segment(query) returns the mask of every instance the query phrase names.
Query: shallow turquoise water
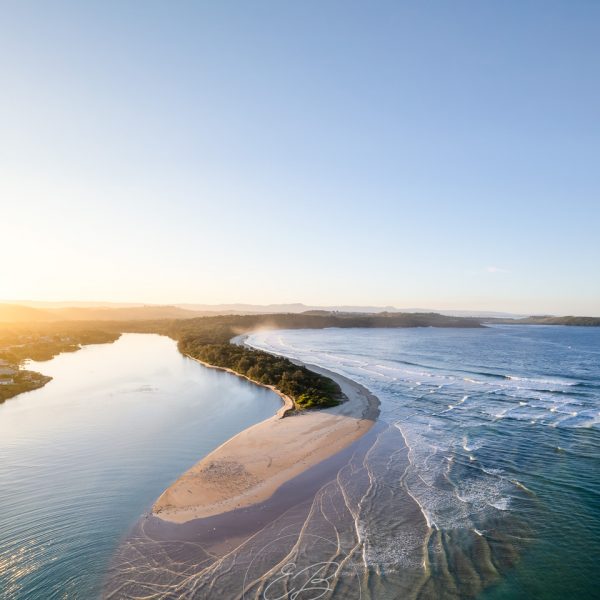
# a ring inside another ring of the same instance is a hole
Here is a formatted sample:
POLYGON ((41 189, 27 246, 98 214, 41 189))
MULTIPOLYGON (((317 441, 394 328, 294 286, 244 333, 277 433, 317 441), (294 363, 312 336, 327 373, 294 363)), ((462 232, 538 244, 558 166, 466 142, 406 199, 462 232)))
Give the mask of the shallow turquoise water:
POLYGON ((513 325, 474 329, 374 329, 263 332, 250 336, 251 345, 329 368, 362 383, 381 398, 381 418, 401 434, 395 444, 408 446, 408 468, 404 468, 405 455, 395 450, 393 441, 380 450, 370 472, 373 493, 363 499, 357 525, 363 542, 365 562, 382 586, 375 598, 395 598, 403 580, 417 581, 424 566, 415 562, 417 533, 402 521, 401 490, 415 500, 435 536, 426 536, 420 541, 429 557, 428 570, 441 581, 430 588, 445 591, 455 584, 465 598, 471 589, 487 600, 536 598, 552 600, 600 598, 600 571, 596 568, 600 553, 600 328, 513 325), (489 541, 490 557, 478 555, 477 538, 489 541), (386 575, 394 572, 399 580, 391 583, 386 575))
POLYGON ((225 373, 205 368, 179 354, 174 341, 161 336, 126 334, 113 344, 89 346, 75 353, 63 354, 45 363, 31 363, 31 368, 55 377, 45 388, 18 396, 0 405, 0 598, 7 600, 93 599, 98 596, 105 571, 120 538, 175 478, 208 452, 239 431, 274 414, 281 404, 277 395, 225 373))

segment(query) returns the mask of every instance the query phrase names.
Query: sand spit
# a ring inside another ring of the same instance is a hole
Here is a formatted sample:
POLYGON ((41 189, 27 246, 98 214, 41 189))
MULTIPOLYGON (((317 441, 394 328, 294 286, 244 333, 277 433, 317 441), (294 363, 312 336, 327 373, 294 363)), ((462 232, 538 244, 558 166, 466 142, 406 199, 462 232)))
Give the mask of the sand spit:
POLYGON ((339 384, 346 398, 345 402, 333 408, 284 414, 294 407, 291 399, 281 394, 284 405, 276 415, 241 432, 217 448, 186 472, 159 497, 152 509, 153 514, 166 521, 182 523, 250 506, 268 499, 281 485, 350 445, 372 427, 379 413, 379 400, 364 387, 345 377, 313 365, 305 365, 310 369, 333 379, 339 384))

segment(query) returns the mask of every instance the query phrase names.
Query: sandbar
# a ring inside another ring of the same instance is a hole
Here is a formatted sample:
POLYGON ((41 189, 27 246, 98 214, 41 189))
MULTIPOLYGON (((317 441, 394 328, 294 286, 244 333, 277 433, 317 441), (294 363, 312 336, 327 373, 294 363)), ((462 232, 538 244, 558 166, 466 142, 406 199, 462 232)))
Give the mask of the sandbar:
POLYGON ((379 400, 363 386, 341 375, 313 365, 305 364, 307 368, 331 378, 340 385, 346 401, 335 407, 316 410, 294 411, 292 400, 278 392, 284 404, 277 414, 241 432, 218 447, 183 474, 157 499, 151 513, 160 519, 175 523, 183 523, 196 519, 210 517, 263 502, 272 496, 279 487, 293 478, 344 449, 371 429, 379 413, 379 400))

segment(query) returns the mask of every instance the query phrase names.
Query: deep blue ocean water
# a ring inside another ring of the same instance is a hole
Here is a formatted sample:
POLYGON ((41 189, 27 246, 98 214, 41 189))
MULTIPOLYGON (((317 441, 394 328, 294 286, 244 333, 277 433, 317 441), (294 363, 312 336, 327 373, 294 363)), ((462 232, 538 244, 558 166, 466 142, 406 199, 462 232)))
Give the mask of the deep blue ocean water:
MULTIPOLYGON (((444 560, 440 572, 450 582, 484 580, 485 570, 495 571, 479 596, 487 600, 600 598, 600 413, 600 328, 505 325, 476 329, 345 329, 278 331, 253 334, 248 342, 257 347, 325 367, 361 382, 381 399, 381 418, 402 434, 397 444, 406 443, 409 449, 409 468, 401 474, 404 489, 415 500, 443 548, 444 560), (489 542, 490 557, 468 556, 478 535, 489 542)), ((411 557, 402 552, 403 547, 414 546, 414 533, 395 524, 401 520, 401 508, 394 505, 394 494, 373 494, 360 519, 370 569, 384 574, 405 562, 408 573, 411 557), (380 523, 382 512, 388 522, 380 523)), ((372 470, 371 476, 392 487, 394 448, 388 449, 385 465, 372 470)), ((437 549, 428 548, 434 562, 437 549)))

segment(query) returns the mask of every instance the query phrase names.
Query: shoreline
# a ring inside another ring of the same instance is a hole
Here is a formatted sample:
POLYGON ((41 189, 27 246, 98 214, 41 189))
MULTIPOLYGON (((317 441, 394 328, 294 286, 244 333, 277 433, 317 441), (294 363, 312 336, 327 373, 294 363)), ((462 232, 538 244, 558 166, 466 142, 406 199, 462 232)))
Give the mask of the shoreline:
MULTIPOLYGON (((229 372, 277 393, 284 403, 275 415, 238 433, 201 459, 165 490, 153 505, 151 514, 162 521, 174 523, 185 523, 193 520, 216 516, 232 511, 251 507, 267 500, 282 486, 301 474, 337 454, 365 435, 374 425, 379 414, 379 399, 363 386, 348 378, 317 366, 294 361, 313 371, 331 378, 340 386, 346 400, 335 407, 295 412, 293 400, 273 387, 254 381, 227 368, 213 366, 195 358, 189 357, 207 367, 229 372)), ((244 344, 246 335, 232 338, 231 343, 244 344)))
POLYGON ((181 353, 186 357, 208 368, 214 369, 234 375, 247 381, 253 384, 270 390, 277 394, 283 400, 283 406, 274 414, 279 418, 284 418, 287 414, 289 412, 296 410, 296 406, 292 398, 283 393, 274 386, 262 383, 254 380, 229 368, 225 367, 216 366, 201 360, 186 353, 181 353))

